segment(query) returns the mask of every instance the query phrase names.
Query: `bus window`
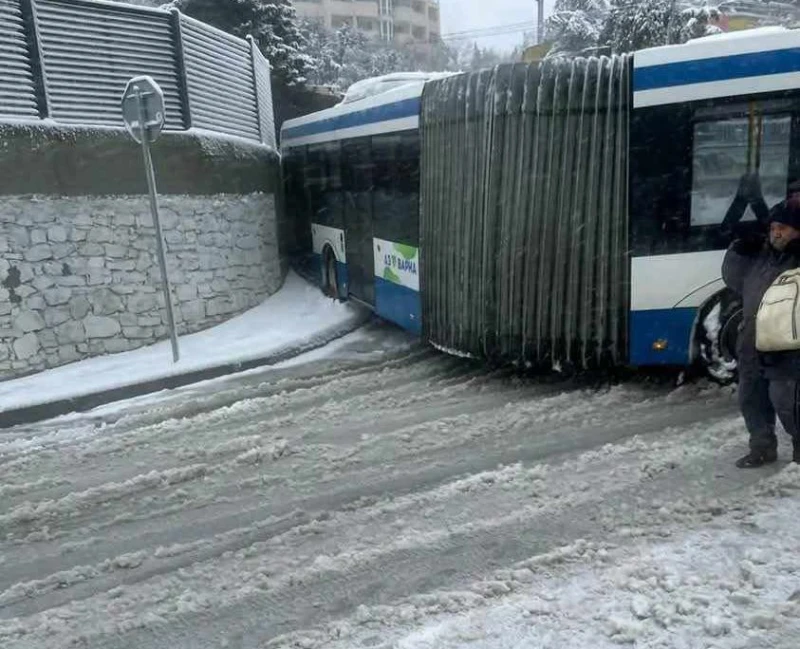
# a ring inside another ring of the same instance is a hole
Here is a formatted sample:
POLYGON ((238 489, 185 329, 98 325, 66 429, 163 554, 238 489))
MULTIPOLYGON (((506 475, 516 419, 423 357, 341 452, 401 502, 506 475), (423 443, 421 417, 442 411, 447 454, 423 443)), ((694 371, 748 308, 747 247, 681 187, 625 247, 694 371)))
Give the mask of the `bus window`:
POLYGON ((367 137, 344 141, 342 146, 343 166, 343 188, 346 193, 359 195, 371 192, 373 180, 373 168, 370 139, 367 137))
POLYGON ((629 164, 630 170, 630 229, 632 252, 633 256, 666 254, 686 251, 686 236, 689 229, 690 194, 691 187, 692 111, 688 105, 660 106, 636 110, 631 115, 629 164))
POLYGON ((284 172, 285 204, 287 217, 293 225, 292 230, 292 239, 288 245, 292 253, 312 249, 311 236, 310 213, 304 181, 305 155, 305 148, 300 147, 289 150, 284 156, 283 168, 284 172))
POLYGON ((349 278, 349 289, 352 295, 370 304, 374 303, 373 207, 373 163, 370 139, 366 137, 345 141, 342 146, 344 173, 343 181, 347 259, 349 278))
MULTIPOLYGON (((770 206, 782 200, 785 194, 789 170, 789 159, 791 124, 791 115, 757 115, 752 118, 747 117, 712 121, 697 122, 694 126, 693 153, 693 174, 691 204, 691 227, 717 225, 721 223, 737 191, 740 179, 748 171, 757 169, 765 202, 770 206)), ((752 220, 756 217, 748 206, 744 219, 752 220)))
POLYGON ((420 180, 419 175, 420 153, 419 136, 417 132, 372 137, 375 165, 375 210, 376 236, 384 240, 416 246, 419 240, 419 192, 420 180))
POLYGON ((343 228, 343 206, 340 144, 336 142, 310 146, 307 151, 305 167, 306 187, 311 221, 318 224, 339 228, 343 228))
POLYGON ((401 145, 401 154, 399 158, 399 172, 400 182, 399 187, 400 199, 404 205, 405 223, 398 234, 401 241, 413 245, 418 245, 419 240, 420 182, 420 158, 421 154, 419 132, 403 134, 401 145))

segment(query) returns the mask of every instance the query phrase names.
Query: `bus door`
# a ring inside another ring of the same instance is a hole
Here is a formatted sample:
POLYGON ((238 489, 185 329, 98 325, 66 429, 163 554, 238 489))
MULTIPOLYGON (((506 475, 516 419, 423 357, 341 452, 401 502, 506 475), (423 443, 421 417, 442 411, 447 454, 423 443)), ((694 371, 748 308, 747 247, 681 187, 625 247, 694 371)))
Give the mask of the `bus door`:
POLYGON ((350 294, 362 301, 371 305, 375 304, 373 242, 373 172, 372 149, 369 137, 345 141, 342 148, 344 175, 343 181, 344 195, 345 233, 350 294))
POLYGON ((420 148, 419 132, 415 130, 374 136, 372 142, 375 167, 374 218, 376 293, 376 312, 382 317, 416 334, 421 334, 422 318, 419 277, 419 250, 420 148))

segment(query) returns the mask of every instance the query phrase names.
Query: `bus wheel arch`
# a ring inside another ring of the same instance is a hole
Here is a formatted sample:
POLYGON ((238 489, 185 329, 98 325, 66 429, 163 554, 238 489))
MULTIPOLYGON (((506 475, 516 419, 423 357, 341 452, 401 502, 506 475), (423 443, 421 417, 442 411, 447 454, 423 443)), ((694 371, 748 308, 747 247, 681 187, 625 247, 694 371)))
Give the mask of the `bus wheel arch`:
POLYGON ((737 381, 737 353, 736 348, 742 313, 742 306, 740 298, 728 288, 715 294, 700 307, 694 329, 693 344, 693 360, 702 367, 705 373, 713 380, 724 385, 737 381))
POLYGON ((337 267, 337 261, 335 253, 333 249, 330 245, 326 245, 323 250, 322 259, 322 268, 323 290, 326 295, 337 300, 340 296, 337 267))

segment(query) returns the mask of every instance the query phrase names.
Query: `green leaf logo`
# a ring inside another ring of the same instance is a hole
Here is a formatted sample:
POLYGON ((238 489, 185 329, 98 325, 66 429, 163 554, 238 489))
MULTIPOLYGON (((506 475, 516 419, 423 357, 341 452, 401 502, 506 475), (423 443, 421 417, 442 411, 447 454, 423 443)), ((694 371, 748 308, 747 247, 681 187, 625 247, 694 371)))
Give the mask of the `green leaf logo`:
POLYGON ((404 259, 409 260, 414 259, 417 255, 417 248, 407 245, 394 243, 393 245, 396 252, 401 255, 404 259))
POLYGON ((401 278, 389 268, 385 266, 384 273, 384 279, 394 283, 401 284, 401 278))

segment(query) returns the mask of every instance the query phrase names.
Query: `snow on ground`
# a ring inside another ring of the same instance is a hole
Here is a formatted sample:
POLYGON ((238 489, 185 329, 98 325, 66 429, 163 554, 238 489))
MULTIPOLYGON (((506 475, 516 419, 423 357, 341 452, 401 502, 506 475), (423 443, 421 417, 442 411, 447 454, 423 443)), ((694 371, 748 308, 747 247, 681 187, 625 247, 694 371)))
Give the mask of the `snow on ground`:
POLYGON ((312 286, 290 271, 282 288, 258 306, 213 328, 190 335, 179 337, 180 361, 173 363, 169 341, 127 352, 88 359, 19 379, 0 383, 0 414, 6 410, 75 397, 229 363, 242 362, 276 354, 295 348, 301 349, 327 337, 353 328, 364 319, 363 311, 351 305, 333 301, 323 296, 317 287, 312 286))
POLYGON ((800 624, 800 558, 797 554, 797 540, 800 536, 800 467, 792 464, 776 476, 770 476, 750 490, 749 497, 718 505, 713 521, 688 532, 680 529, 686 522, 636 534, 643 540, 630 544, 578 541, 497 572, 491 579, 473 583, 461 591, 446 591, 414 596, 395 606, 360 607, 351 618, 330 625, 326 632, 299 633, 276 640, 269 647, 387 648, 408 649, 456 648, 503 649, 514 647, 600 649, 631 645, 642 648, 685 649, 695 648, 734 649, 764 647, 788 649, 796 647, 800 624), (664 542, 658 537, 675 537, 664 542))
POLYGON ((411 344, 394 330, 371 325, 327 352, 277 368, 253 372, 54 421, 0 432, 0 644, 5 649, 42 649, 51 647, 185 649, 500 647, 601 648, 616 646, 693 648, 795 647, 800 613, 791 598, 797 588, 800 470, 787 464, 785 444, 778 465, 757 471, 737 471, 732 464, 746 443, 732 390, 690 384, 675 390, 639 382, 597 390, 555 379, 530 379, 411 344))

